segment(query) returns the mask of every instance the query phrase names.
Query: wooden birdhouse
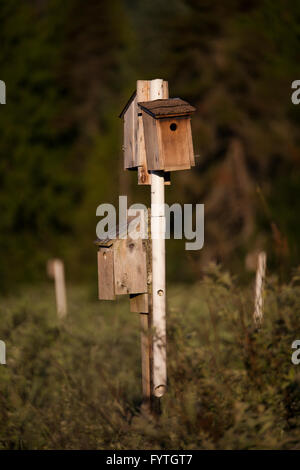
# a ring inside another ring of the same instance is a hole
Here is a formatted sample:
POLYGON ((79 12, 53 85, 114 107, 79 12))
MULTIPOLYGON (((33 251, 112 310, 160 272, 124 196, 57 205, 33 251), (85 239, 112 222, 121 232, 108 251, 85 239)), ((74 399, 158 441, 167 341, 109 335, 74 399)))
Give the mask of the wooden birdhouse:
POLYGON ((147 164, 148 170, 156 171, 160 170, 167 171, 172 171, 188 169, 195 165, 191 127, 191 115, 196 109, 188 103, 179 98, 161 99, 138 103, 142 113, 147 164))
MULTIPOLYGON (((119 117, 123 119, 124 125, 123 147, 124 157, 124 169, 129 170, 138 170, 138 185, 151 185, 151 175, 148 171, 147 164, 143 122, 141 110, 138 105, 138 102, 147 102, 150 98, 150 80, 138 80, 136 91, 132 94, 119 116, 119 117)), ((161 98, 168 98, 168 82, 162 81, 161 98)), ((165 184, 170 185, 170 175, 167 171, 165 175, 165 184)))
POLYGON ((145 227, 143 217, 139 216, 133 217, 128 216, 126 224, 122 227, 118 226, 115 234, 111 234, 117 238, 112 238, 109 233, 106 239, 98 239, 95 243, 98 247, 98 291, 100 300, 114 300, 116 295, 132 294, 133 295, 147 293, 147 266, 146 243, 143 238, 144 228, 145 227), (137 237, 140 231, 140 238, 137 237))

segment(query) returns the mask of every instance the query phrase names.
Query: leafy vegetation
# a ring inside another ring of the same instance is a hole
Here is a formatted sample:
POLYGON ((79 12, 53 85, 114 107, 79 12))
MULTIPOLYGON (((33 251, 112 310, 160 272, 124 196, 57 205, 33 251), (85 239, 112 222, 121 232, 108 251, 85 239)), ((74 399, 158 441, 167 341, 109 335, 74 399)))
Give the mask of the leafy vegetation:
POLYGON ((0 366, 0 448, 5 449, 291 449, 298 449, 300 436, 300 373, 297 366, 291 363, 291 343, 300 337, 300 272, 296 271, 290 283, 281 284, 276 277, 268 278, 265 296, 265 321, 259 332, 252 324, 253 288, 239 287, 237 280, 215 266, 211 266, 202 281, 192 285, 173 285, 169 291, 168 314, 168 361, 169 391, 161 400, 161 414, 155 417, 148 416, 141 408, 140 346, 138 315, 130 313, 127 298, 113 303, 95 301, 95 293, 85 286, 69 286, 69 316, 60 323, 56 317, 52 286, 46 285, 25 290, 17 297, 1 298, 0 338, 7 344, 7 365, 0 366))
POLYGON ((1 0, 0 4, 1 40, 0 62, 1 78, 7 85, 7 104, 0 112, 0 213, 0 280, 1 288, 11 289, 25 281, 40 281, 46 260, 52 255, 65 258, 75 281, 85 282, 94 276, 94 253, 91 243, 95 235, 96 207, 103 202, 116 202, 119 195, 127 194, 130 202, 149 202, 149 188, 137 187, 135 173, 122 171, 122 125, 117 116, 134 88, 137 79, 161 77, 169 81, 171 96, 182 96, 198 108, 192 122, 197 167, 190 171, 172 175, 172 185, 166 189, 167 202, 205 203, 206 244, 204 250, 194 253, 184 261, 181 247, 175 243, 169 261, 169 280, 200 278, 204 267, 212 260, 224 264, 235 272, 243 273, 245 258, 250 250, 263 249, 268 250, 268 263, 284 277, 290 268, 299 264, 299 224, 296 217, 300 189, 299 108, 291 104, 291 83, 300 76, 298 55, 300 9, 296 2, 281 0, 209 2, 205 0, 147 0, 140 2, 130 0, 66 0, 32 0, 25 2, 1 0), (185 270, 178 270, 178 262, 185 265, 185 270), (257 185, 265 202, 258 196, 257 185))
POLYGON ((7 103, 0 112, 0 260, 1 310, 0 337, 7 344, 7 365, 0 366, 0 448, 45 449, 49 448, 148 449, 208 448, 213 449, 300 448, 300 372, 291 362, 291 342, 300 338, 299 269, 289 281, 290 268, 300 266, 298 206, 300 186, 299 107, 290 104, 291 82, 299 78, 300 3, 289 0, 231 0, 224 2, 201 0, 101 0, 29 0, 25 2, 0 0, 0 79, 7 83, 7 103), (150 188, 136 186, 136 173, 122 171, 122 123, 116 118, 133 90, 136 80, 160 77, 169 81, 170 95, 185 98, 198 108, 192 122, 197 165, 191 172, 174 172, 171 186, 166 188, 167 203, 205 203, 205 247, 199 252, 185 253, 183 240, 168 240, 167 279, 176 283, 169 290, 168 327, 168 358, 169 392, 161 401, 161 415, 152 418, 141 410, 139 315, 130 314, 127 301, 99 304, 89 282, 96 277, 94 238, 97 206, 104 202, 116 203, 119 195, 128 195, 128 203, 139 202, 149 204, 150 188), (259 332, 252 324, 253 290, 246 282, 245 267, 253 269, 256 251, 263 248, 268 253, 269 274, 265 302, 265 322, 259 332), (69 287, 69 316, 61 323, 56 318, 52 286, 46 283, 45 262, 51 257, 61 257, 65 262, 69 287), (235 278, 215 267, 206 268, 212 259, 240 277, 235 278))

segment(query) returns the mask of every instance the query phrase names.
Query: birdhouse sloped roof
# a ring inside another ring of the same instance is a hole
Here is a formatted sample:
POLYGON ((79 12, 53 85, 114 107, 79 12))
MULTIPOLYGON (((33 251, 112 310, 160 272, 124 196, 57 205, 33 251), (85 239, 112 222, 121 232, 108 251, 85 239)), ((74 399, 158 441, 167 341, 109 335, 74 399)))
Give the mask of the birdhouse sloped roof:
POLYGON ((145 102, 139 102, 138 104, 142 110, 146 112, 156 119, 160 119, 169 117, 186 116, 190 115, 197 110, 191 105, 187 102, 179 98, 172 98, 170 99, 161 99, 145 102))
MULTIPOLYGON (((127 216, 127 223, 121 225, 117 225, 115 230, 113 230, 107 234, 107 238, 103 239, 98 238, 94 243, 98 246, 103 246, 108 247, 113 245, 117 241, 126 238, 126 235, 130 237, 131 231, 133 227, 131 223, 136 219, 136 224, 133 224, 134 227, 136 227, 138 232, 141 232, 141 238, 143 238, 143 228, 144 230, 143 222, 141 225, 141 214, 133 216, 127 216)), ((146 217, 146 215, 143 216, 146 217)))
POLYGON ((123 118, 124 115, 134 99, 136 95, 136 90, 135 90, 130 97, 126 104, 123 108, 120 114, 119 113, 119 118, 123 118))

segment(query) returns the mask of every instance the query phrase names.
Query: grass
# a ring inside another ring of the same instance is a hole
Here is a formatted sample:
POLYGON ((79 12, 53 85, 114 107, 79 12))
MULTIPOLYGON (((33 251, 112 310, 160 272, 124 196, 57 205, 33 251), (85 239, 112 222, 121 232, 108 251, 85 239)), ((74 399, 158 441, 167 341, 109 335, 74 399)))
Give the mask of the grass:
POLYGON ((300 440, 300 366, 291 364, 292 342, 300 337, 300 273, 296 271, 289 284, 281 285, 275 277, 268 278, 265 299, 265 321, 260 331, 255 330, 252 320, 253 306, 253 286, 240 288, 237 281, 216 267, 211 267, 202 281, 193 285, 172 285, 168 291, 168 365, 169 391, 161 401, 161 416, 154 418, 141 412, 140 340, 138 314, 130 313, 128 299, 122 296, 117 302, 98 302, 95 293, 88 286, 68 286, 69 315, 63 322, 56 317, 53 286, 49 284, 25 289, 13 297, 0 299, 0 339, 7 343, 7 365, 0 365, 0 448, 7 449, 298 449, 300 440))

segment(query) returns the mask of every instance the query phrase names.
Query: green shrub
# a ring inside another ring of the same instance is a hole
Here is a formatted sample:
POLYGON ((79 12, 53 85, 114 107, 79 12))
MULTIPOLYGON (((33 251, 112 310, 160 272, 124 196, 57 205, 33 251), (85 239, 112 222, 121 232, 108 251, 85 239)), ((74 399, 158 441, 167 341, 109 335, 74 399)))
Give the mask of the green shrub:
POLYGON ((265 296, 265 320, 260 330, 255 329, 252 321, 253 305, 253 286, 241 288, 231 276, 212 265, 203 280, 193 285, 174 285, 169 288, 168 321, 168 369, 169 391, 160 401, 161 413, 157 416, 150 416, 141 410, 140 341, 138 315, 129 312, 128 299, 122 298, 116 302, 97 302, 89 289, 83 286, 73 286, 68 289, 69 313, 65 321, 59 322, 56 316, 52 286, 43 286, 25 291, 19 298, 1 298, 1 311, 0 338, 7 343, 7 365, 0 366, 0 448, 7 449, 226 449, 299 449, 300 427, 300 371, 291 361, 291 343, 300 337, 300 296, 299 271, 295 273, 289 284, 281 285, 275 277, 267 280, 265 296))

